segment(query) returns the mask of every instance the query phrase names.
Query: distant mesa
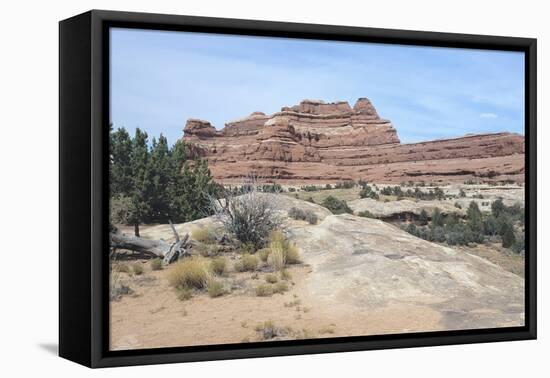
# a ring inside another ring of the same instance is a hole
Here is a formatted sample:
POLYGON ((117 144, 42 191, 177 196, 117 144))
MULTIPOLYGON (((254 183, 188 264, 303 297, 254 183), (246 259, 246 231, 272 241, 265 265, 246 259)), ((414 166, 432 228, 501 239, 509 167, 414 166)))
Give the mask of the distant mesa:
POLYGON ((347 180, 363 180, 381 182, 421 181, 430 182, 462 182, 469 179, 481 181, 524 181, 524 137, 518 134, 506 133, 483 134, 409 144, 401 144, 397 132, 389 120, 381 118, 369 99, 363 96, 351 107, 347 101, 326 102, 319 100, 303 100, 297 105, 282 107, 280 111, 270 115, 257 111, 243 118, 225 123, 224 129, 218 130, 208 121, 190 118, 185 125, 183 139, 189 144, 193 159, 200 158, 208 159, 212 173, 216 179, 222 182, 231 182, 253 173, 267 180, 276 180, 283 183, 332 182, 347 180))

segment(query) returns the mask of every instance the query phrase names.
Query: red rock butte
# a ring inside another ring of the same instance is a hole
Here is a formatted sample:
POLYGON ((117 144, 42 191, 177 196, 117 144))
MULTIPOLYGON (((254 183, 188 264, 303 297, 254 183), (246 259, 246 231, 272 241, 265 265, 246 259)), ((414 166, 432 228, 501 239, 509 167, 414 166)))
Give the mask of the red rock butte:
POLYGON ((329 103, 317 100, 302 100, 299 105, 284 108, 270 116, 257 111, 244 118, 227 123, 223 129, 218 130, 206 120, 188 119, 184 131, 184 141, 189 145, 191 159, 206 158, 216 180, 227 183, 240 181, 244 176, 255 175, 265 180, 283 183, 327 183, 348 180, 362 180, 376 182, 398 183, 404 181, 448 183, 472 180, 485 182, 510 180, 524 183, 525 155, 525 145, 524 136, 507 132, 487 134, 468 135, 461 137, 406 144, 402 144, 391 122, 380 117, 371 102, 366 98, 359 98, 353 107, 344 101, 329 103))

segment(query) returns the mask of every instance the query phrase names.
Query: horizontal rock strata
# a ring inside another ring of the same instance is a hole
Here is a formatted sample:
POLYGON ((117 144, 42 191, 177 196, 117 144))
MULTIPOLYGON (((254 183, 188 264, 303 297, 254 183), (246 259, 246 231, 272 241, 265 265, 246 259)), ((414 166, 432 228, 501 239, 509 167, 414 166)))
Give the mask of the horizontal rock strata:
POLYGON ((365 98, 360 98, 352 108, 347 102, 326 103, 322 101, 304 100, 298 105, 283 108, 271 116, 258 111, 245 118, 227 123, 223 129, 218 130, 206 120, 189 119, 184 130, 184 140, 189 144, 192 158, 207 158, 214 177, 221 182, 236 181, 247 175, 254 174, 264 179, 290 183, 311 182, 333 182, 345 180, 361 180, 384 182, 417 181, 436 182, 460 182, 470 179, 487 182, 508 180, 524 182, 525 145, 524 137, 518 134, 504 133, 469 135, 462 137, 407 144, 401 144, 396 130, 390 121, 380 117, 371 102, 365 98))

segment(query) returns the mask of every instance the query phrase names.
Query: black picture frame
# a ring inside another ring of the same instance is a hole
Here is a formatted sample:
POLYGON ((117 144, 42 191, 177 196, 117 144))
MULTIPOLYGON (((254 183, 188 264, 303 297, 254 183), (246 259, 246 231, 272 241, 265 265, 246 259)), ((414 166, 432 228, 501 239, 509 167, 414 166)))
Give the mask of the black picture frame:
POLYGON ((101 367, 257 357, 458 344, 535 339, 537 326, 536 283, 536 39, 336 26, 153 14, 93 10, 62 21, 59 25, 59 186, 59 352, 60 356, 89 367, 101 367), (115 351, 108 351, 108 263, 104 249, 108 244, 108 198, 107 155, 109 114, 109 44, 108 31, 109 27, 117 27, 164 30, 331 40, 513 51, 525 52, 525 83, 526 191, 526 226, 525 326, 519 327, 418 333, 290 341, 115 351))

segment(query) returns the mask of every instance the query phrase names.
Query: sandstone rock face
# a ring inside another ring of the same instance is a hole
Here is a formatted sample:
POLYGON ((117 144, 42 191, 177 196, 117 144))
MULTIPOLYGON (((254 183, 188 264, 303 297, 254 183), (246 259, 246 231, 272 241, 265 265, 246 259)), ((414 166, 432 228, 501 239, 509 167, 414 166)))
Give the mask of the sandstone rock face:
POLYGON ((461 182, 468 179, 487 181, 510 180, 524 182, 524 136, 506 133, 471 135, 465 137, 408 144, 401 144, 396 131, 390 121, 381 118, 368 98, 360 98, 352 108, 347 102, 326 103, 316 100, 305 100, 297 105, 283 108, 270 116, 258 111, 245 118, 227 123, 223 129, 217 130, 207 121, 188 119, 184 132, 184 139, 189 145, 194 158, 207 158, 214 177, 221 182, 236 181, 247 175, 254 174, 264 179, 290 183, 305 182, 335 182, 345 180, 362 180, 383 182, 418 181, 441 182, 461 182))
MULTIPOLYGON (((478 257, 417 238, 383 221, 363 218, 351 215, 331 215, 315 226, 292 227, 289 231, 300 250, 303 260, 311 265, 312 269, 307 288, 308 295, 320 302, 318 306, 352 316, 354 313, 376 311, 387 308, 387 316, 395 317, 395 323, 405 323, 409 313, 418 312, 419 308, 436 319, 436 323, 419 325, 414 331, 426 331, 518 326, 524 325, 524 282, 522 278, 478 257)), ((406 332, 411 330, 395 327, 396 332, 406 332)))

